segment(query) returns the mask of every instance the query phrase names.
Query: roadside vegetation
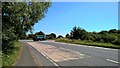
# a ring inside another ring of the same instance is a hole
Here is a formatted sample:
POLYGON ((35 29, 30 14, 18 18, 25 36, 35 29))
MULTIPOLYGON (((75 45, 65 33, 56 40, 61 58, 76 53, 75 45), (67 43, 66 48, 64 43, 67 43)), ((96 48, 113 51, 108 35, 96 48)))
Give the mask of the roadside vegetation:
POLYGON ((120 46, 118 45, 116 45, 109 43, 96 42, 92 42, 87 40, 76 40, 64 38, 60 38, 55 40, 57 42, 61 42, 75 44, 85 45, 92 46, 102 47, 111 48, 120 49, 120 46))
POLYGON ((2 51, 0 49, 0 68, 2 67, 2 51))
POLYGON ((9 66, 13 64, 15 60, 18 55, 19 52, 21 48, 20 44, 21 46, 21 43, 17 41, 20 39, 25 39, 26 37, 26 32, 28 32, 28 31, 32 32, 32 28, 36 22, 37 23, 40 20, 45 17, 45 13, 46 13, 51 4, 50 2, 2 2, 2 56, 3 54, 2 59, 3 59, 2 63, 3 61, 3 66, 9 66))
POLYGON ((79 27, 75 27, 77 26, 73 27, 73 28, 70 33, 69 35, 67 32, 66 37, 67 38, 62 38, 55 40, 58 42, 72 43, 77 44, 87 45, 96 46, 103 47, 114 48, 118 48, 119 50, 120 46, 120 30, 112 29, 108 31, 104 30, 99 32, 89 32, 79 27))
POLYGON ((13 65, 16 61, 16 59, 17 61, 19 57, 22 50, 22 43, 17 41, 14 41, 12 46, 10 50, 7 50, 9 51, 5 54, 2 54, 3 58, 2 56, 2 65, 5 66, 13 66, 13 65))
POLYGON ((76 44, 87 45, 92 46, 105 47, 110 48, 114 48, 119 49, 120 47, 120 30, 114 29, 109 30, 107 31, 108 30, 103 30, 99 32, 89 32, 82 28, 78 27, 75 26, 75 28, 74 26, 70 33, 67 33, 65 37, 61 36, 63 35, 58 35, 58 38, 55 33, 47 34, 47 35, 43 32, 42 31, 38 32, 37 32, 34 34, 28 34, 27 38, 30 39, 34 38, 34 36, 41 35, 46 35, 46 39, 49 40, 55 40, 57 42, 62 42, 76 44))

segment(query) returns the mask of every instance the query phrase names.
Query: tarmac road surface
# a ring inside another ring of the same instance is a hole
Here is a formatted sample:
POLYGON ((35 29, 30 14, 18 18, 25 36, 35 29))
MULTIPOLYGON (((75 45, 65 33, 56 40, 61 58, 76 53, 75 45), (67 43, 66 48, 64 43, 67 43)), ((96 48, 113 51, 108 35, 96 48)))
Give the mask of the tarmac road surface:
MULTIPOLYGON (((21 56, 16 64, 16 66, 54 66, 59 67, 64 66, 115 66, 117 68, 120 63, 118 60, 118 49, 114 49, 98 47, 90 46, 81 45, 73 44, 64 43, 51 41, 40 41, 36 42, 29 40, 30 41, 26 40, 28 41, 24 40, 21 40, 21 41, 23 44, 23 51, 21 55, 21 56)), ((114 67, 110 67, 112 68, 114 67)))

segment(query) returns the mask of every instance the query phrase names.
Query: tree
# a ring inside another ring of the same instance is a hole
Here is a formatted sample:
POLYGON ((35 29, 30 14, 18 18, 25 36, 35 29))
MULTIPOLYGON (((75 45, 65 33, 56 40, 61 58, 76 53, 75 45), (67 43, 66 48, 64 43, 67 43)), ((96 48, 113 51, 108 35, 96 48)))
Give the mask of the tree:
POLYGON ((81 38, 83 38, 83 40, 95 41, 95 38, 93 36, 87 35, 85 35, 81 38))
POLYGON ((55 33, 51 33, 50 36, 53 36, 51 37, 56 38, 56 34, 55 33))
POLYGON ((87 32, 83 29, 75 26, 76 27, 72 27, 74 28, 70 31, 72 32, 70 33, 73 39, 82 39, 82 38, 86 33, 87 32))
POLYGON ((60 35, 56 38, 65 38, 61 35, 60 35))
POLYGON ((102 31, 101 31, 97 34, 107 34, 109 32, 105 30, 102 31))
POLYGON ((28 34, 28 38, 34 38, 34 34, 28 34))
POLYGON ((46 35, 47 40, 48 39, 55 39, 56 38, 56 34, 54 33, 50 33, 52 34, 46 35))
POLYGON ((36 32, 35 35, 45 35, 45 33, 41 31, 40 32, 36 32))
POLYGON ((66 38, 70 38, 70 36, 67 32, 66 37, 66 38))
POLYGON ((26 33, 22 33, 19 38, 20 39, 27 39, 27 37, 26 33))
POLYGON ((36 22, 37 23, 40 20, 46 16, 44 15, 47 11, 48 7, 50 6, 50 2, 28 2, 30 3, 22 2, 2 2, 2 43, 3 41, 2 46, 4 47, 2 47, 4 54, 9 48, 10 46, 11 48, 11 44, 14 40, 18 40, 22 34, 23 34, 30 30, 31 32, 32 30, 32 28, 36 22))
POLYGON ((109 29, 109 33, 115 33, 119 32, 115 29, 111 29, 110 31, 109 29))

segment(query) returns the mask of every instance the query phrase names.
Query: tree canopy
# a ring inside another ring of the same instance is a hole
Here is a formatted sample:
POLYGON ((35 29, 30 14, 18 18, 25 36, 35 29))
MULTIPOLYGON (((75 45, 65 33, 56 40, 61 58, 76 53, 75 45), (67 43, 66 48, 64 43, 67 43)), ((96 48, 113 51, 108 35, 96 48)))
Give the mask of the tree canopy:
POLYGON ((18 40, 21 36, 22 35, 28 31, 32 31, 32 28, 36 22, 37 23, 40 20, 45 17, 45 13, 46 13, 51 4, 50 2, 28 2, 30 3, 26 2, 28 3, 24 2, 2 2, 2 23, 3 21, 2 26, 2 37, 3 45, 2 43, 3 47, 3 51, 5 50, 6 52, 7 48, 6 47, 10 48, 9 47, 11 44, 10 43, 15 40, 18 40))
POLYGON ((40 32, 36 32, 35 35, 45 35, 45 33, 41 31, 40 32))
POLYGON ((65 38, 61 35, 60 35, 56 38, 65 38))
POLYGON ((77 26, 73 27, 74 28, 70 31, 72 32, 70 33, 73 39, 82 39, 82 38, 86 33, 87 32, 83 29, 79 27, 75 27, 77 26))

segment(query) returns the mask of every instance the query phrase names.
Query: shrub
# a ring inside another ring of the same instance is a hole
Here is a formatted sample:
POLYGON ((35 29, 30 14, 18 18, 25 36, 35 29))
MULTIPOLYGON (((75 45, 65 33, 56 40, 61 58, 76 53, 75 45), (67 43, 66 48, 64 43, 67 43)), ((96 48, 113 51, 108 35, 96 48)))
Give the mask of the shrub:
POLYGON ((103 42, 110 43, 111 43, 117 40, 117 36, 116 36, 112 34, 104 34, 102 35, 101 35, 103 40, 105 41, 103 42))

